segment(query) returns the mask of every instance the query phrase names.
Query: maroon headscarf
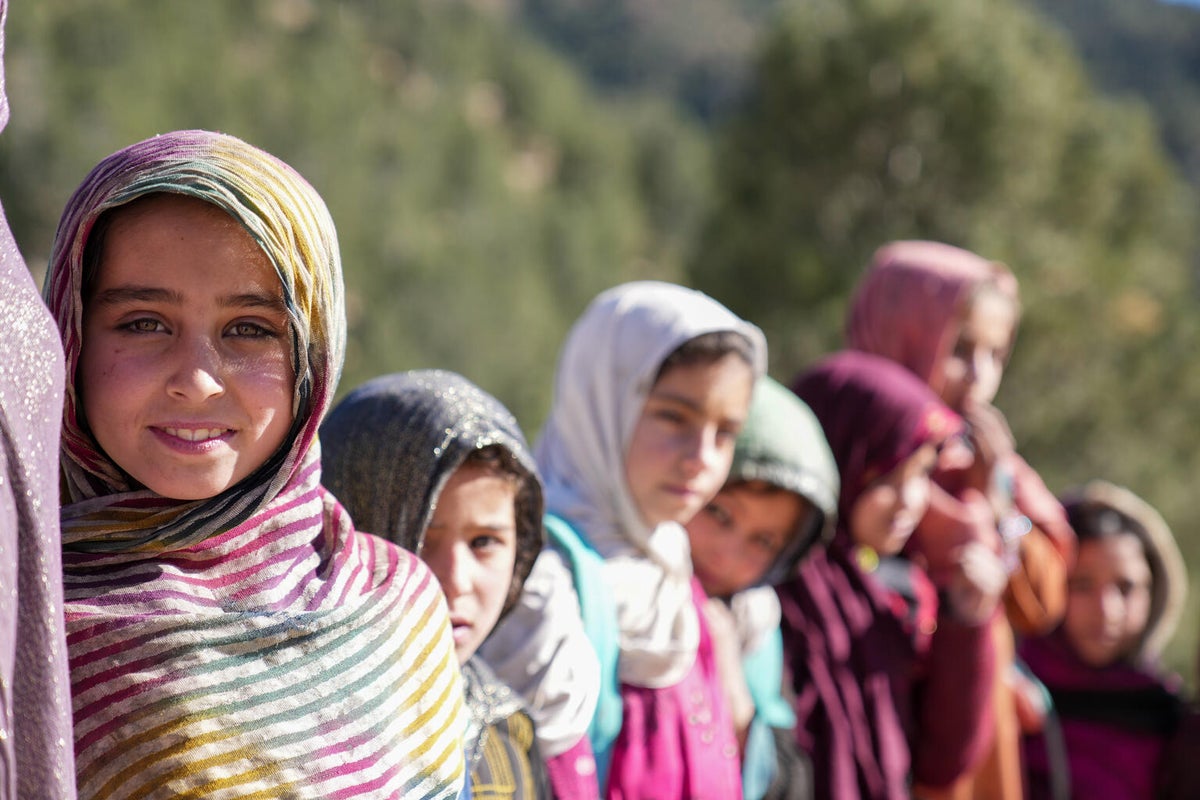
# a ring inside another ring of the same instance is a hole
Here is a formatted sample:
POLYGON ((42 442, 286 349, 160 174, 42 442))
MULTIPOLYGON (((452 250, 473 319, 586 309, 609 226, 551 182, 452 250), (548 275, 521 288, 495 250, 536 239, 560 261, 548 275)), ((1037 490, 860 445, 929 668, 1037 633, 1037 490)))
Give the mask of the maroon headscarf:
POLYGON ((967 649, 954 655, 965 675, 934 684, 932 676, 919 702, 917 682, 928 665, 937 600, 932 585, 920 570, 902 559, 885 559, 876 572, 865 572, 848 528, 851 508, 872 481, 887 474, 926 443, 938 444, 961 431, 961 420, 913 373, 890 360, 862 352, 845 351, 827 358, 798 378, 793 388, 820 420, 841 473, 842 487, 839 530, 827 551, 814 553, 791 581, 779 587, 786 657, 796 697, 798 743, 813 757, 815 796, 831 798, 908 798, 910 774, 923 783, 942 784, 965 769, 981 752, 986 689, 991 679, 986 636, 970 631, 964 641, 950 643, 967 649), (927 712, 935 701, 941 708, 941 721, 927 712))
POLYGON ((822 426, 838 466, 841 482, 839 505, 839 537, 844 537, 850 510, 868 484, 892 470, 927 442, 941 443, 962 430, 961 419, 943 404, 928 386, 895 362, 863 352, 843 351, 824 360, 800 376, 793 385, 794 392, 810 406, 822 426))

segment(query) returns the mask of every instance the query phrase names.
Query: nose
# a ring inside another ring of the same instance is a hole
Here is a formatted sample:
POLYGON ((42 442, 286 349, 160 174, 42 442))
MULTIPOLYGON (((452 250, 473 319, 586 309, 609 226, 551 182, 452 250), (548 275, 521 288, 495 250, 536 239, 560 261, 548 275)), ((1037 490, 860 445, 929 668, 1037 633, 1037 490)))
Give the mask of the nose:
POLYGON ((222 372, 221 357, 212 343, 204 337, 182 339, 171 351, 173 366, 167 385, 167 391, 174 397, 194 403, 199 403, 223 393, 224 383, 222 372))
POLYGON ((1119 619, 1123 612, 1124 600, 1118 588, 1114 586, 1106 586, 1099 596, 1099 606, 1102 617, 1106 625, 1114 623, 1119 619))
POLYGON ((705 426, 694 429, 686 434, 681 445, 683 452, 683 460, 685 471, 689 477, 694 477, 714 468, 720 463, 721 451, 715 426, 705 426))
POLYGON ((436 556, 432 559, 426 559, 442 586, 444 594, 449 598, 460 596, 470 592, 473 582, 470 556, 463 546, 438 548, 436 556))

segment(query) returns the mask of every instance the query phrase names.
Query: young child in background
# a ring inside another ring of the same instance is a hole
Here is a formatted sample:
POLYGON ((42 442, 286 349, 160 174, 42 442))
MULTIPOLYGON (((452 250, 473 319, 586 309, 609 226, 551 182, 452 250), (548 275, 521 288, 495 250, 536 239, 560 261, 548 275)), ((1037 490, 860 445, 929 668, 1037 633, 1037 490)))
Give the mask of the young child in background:
POLYGON ((760 331, 700 292, 665 283, 635 281, 598 295, 574 326, 560 356, 552 409, 535 452, 545 482, 550 538, 570 562, 588 632, 602 662, 602 693, 592 740, 603 790, 609 798, 662 797, 741 798, 740 749, 717 670, 712 634, 703 617, 704 594, 693 578, 686 531, 681 526, 708 502, 725 481, 737 435, 747 414, 754 381, 764 371, 766 346, 760 331))
POLYGON ((927 383, 951 409, 967 420, 969 448, 949 447, 936 474, 929 512, 914 535, 909 552, 924 560, 935 583, 944 590, 964 574, 961 555, 967 545, 985 546, 1003 558, 1007 578, 989 569, 960 582, 960 607, 970 613, 977 583, 1005 579, 1004 612, 993 621, 997 664, 992 696, 993 744, 979 769, 944 791, 923 787, 927 798, 1018 800, 1023 796, 1017 700, 1025 688, 1021 672, 1014 668, 1014 633, 1037 636, 1055 628, 1065 608, 1065 574, 1073 554, 1073 537, 1060 505, 1035 472, 1018 455, 1003 415, 992 404, 1012 347, 1020 311, 1015 278, 1005 266, 956 247, 935 242, 903 241, 887 244, 876 253, 851 302, 847 326, 848 346, 895 360, 927 383))
POLYGON ((750 412, 737 441, 728 480, 713 500, 687 524, 695 575, 709 598, 704 607, 709 625, 732 627, 735 634, 721 638, 725 643, 738 645, 717 653, 721 677, 734 717, 752 717, 743 746, 743 786, 745 798, 812 798, 811 764, 798 750, 794 734, 795 718, 790 701, 783 698, 783 657, 779 602, 772 585, 784 581, 809 550, 829 538, 837 513, 838 471, 817 419, 794 394, 767 376, 756 384, 750 412))
MULTIPOLYGON (((920 380, 894 362, 861 352, 847 351, 826 358, 798 378, 794 390, 819 419, 839 469, 841 487, 836 535, 827 549, 814 552, 778 590, 783 610, 784 649, 796 698, 797 738, 813 760, 816 798, 910 798, 913 782, 935 786, 948 785, 976 763, 988 740, 987 696, 991 685, 993 656, 988 625, 964 621, 957 609, 942 603, 924 571, 899 555, 927 509, 938 449, 961 431, 961 421, 920 380)), ((987 599, 995 608, 999 590, 987 599)))
POLYGON ((514 604, 542 546, 542 491, 533 460, 515 419, 498 401, 461 376, 444 371, 419 371, 375 378, 352 391, 331 412, 321 429, 324 452, 324 483, 341 500, 356 522, 421 557, 435 573, 448 600, 456 653, 462 669, 470 722, 466 743, 471 788, 475 798, 550 798, 544 767, 521 698, 499 680, 475 652, 501 618, 514 604))
POLYGON ((65 594, 79 795, 86 798, 207 796, 316 797, 457 797, 463 782, 463 702, 445 602, 429 569, 399 547, 356 531, 344 509, 319 485, 321 465, 316 433, 340 375, 346 338, 341 271, 333 223, 320 196, 287 164, 233 137, 201 130, 163 134, 118 151, 95 167, 70 199, 56 236, 44 294, 64 342, 67 374, 62 449, 65 594))
MULTIPOLYGON (((1186 570, 1169 528, 1158 512, 1128 490, 1097 480, 1063 501, 1078 541, 1078 557, 1069 575, 1067 611, 1061 625, 1052 635, 1023 641, 1019 654, 1048 690, 1061 728, 1072 797, 1123 800, 1154 797, 1159 786, 1164 753, 1181 716, 1180 680, 1164 673, 1158 655, 1173 632, 1185 602, 1186 570)), ((1029 738, 1025 748, 1030 799, 1051 798, 1054 765, 1041 735, 1029 738)))

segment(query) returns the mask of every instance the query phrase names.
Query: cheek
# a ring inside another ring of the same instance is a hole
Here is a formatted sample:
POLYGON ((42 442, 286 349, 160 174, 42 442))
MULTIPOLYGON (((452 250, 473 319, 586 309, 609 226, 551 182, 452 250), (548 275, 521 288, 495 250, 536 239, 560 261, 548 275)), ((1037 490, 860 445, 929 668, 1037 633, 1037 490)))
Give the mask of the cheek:
POLYGON ((479 586, 483 601, 494 615, 498 616, 508 595, 512 580, 515 557, 510 557, 506 559, 497 559, 493 562, 483 565, 479 577, 479 586))
POLYGON ((1140 635, 1148 623, 1150 615, 1150 592, 1144 590, 1137 592, 1128 599, 1126 609, 1126 619, 1125 629, 1132 636, 1140 635))

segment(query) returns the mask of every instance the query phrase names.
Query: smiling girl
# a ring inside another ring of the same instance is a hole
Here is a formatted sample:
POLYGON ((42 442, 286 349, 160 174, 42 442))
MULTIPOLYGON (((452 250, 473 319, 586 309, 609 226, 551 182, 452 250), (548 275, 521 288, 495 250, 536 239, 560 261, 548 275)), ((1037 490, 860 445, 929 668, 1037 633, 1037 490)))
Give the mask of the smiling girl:
POLYGON ((388 542, 357 532, 344 509, 319 485, 321 465, 316 433, 341 371, 345 334, 340 263, 333 224, 320 197, 295 171, 274 157, 229 135, 183 130, 143 141, 102 160, 73 194, 59 226, 44 292, 63 339, 67 368, 62 454, 65 593, 79 795, 88 798, 208 796, 338 797, 456 796, 462 784, 462 698, 444 601, 430 572, 416 559, 388 542))

